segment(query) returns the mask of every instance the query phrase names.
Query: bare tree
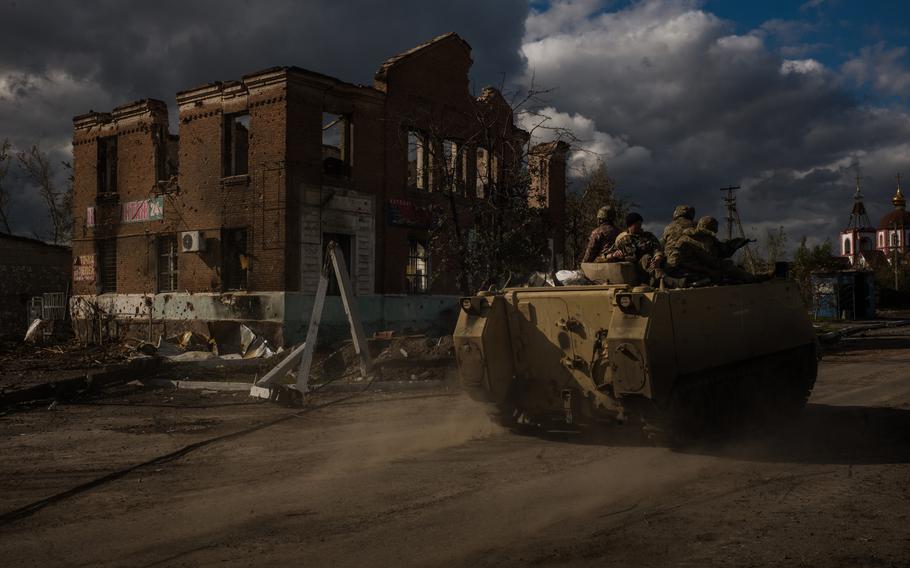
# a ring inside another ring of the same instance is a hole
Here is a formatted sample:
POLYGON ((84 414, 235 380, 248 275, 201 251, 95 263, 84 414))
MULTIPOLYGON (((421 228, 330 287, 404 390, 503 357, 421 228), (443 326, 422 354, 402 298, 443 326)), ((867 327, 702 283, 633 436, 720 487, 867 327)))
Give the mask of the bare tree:
POLYGON ((597 225, 596 214, 599 208, 610 205, 616 213, 616 223, 618 227, 628 210, 635 206, 633 202, 617 194, 615 181, 609 174, 603 160, 598 160, 593 168, 582 167, 578 180, 580 187, 578 191, 568 191, 566 203, 566 239, 567 257, 576 267, 580 262, 590 235, 597 225))
POLYGON ((485 88, 472 107, 437 109, 415 105, 397 117, 402 131, 407 133, 409 185, 423 195, 419 201, 430 203, 432 211, 428 237, 433 256, 432 274, 451 276, 464 295, 492 285, 502 285, 512 276, 549 268, 549 238, 556 240, 544 197, 533 192, 531 181, 533 146, 536 140, 564 141, 573 144, 581 141, 568 129, 554 125, 546 109, 552 106, 543 98, 549 91, 532 87, 528 90, 517 92, 508 100, 497 89, 485 88), (527 131, 515 127, 521 124, 527 131))
MULTIPOLYGON (((68 176, 67 186, 62 193, 57 187, 55 181, 56 173, 48 155, 41 151, 39 145, 35 144, 26 152, 17 153, 18 160, 28 179, 38 187, 41 196, 45 203, 52 225, 52 239, 55 244, 68 242, 71 238, 72 220, 72 174, 68 176)), ((70 165, 64 161, 63 166, 71 171, 70 165)))
POLYGON ((4 182, 10 168, 12 157, 10 153, 11 145, 8 139, 4 139, 0 146, 0 220, 6 233, 11 235, 11 228, 9 222, 9 217, 11 202, 11 195, 4 182))

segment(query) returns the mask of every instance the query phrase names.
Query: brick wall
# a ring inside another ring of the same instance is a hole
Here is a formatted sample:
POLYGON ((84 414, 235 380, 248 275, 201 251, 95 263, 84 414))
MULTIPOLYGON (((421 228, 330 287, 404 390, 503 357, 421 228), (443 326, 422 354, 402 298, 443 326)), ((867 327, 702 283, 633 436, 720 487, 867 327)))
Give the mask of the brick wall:
MULTIPOLYGON (((167 108, 163 102, 150 99, 118 107, 111 113, 91 113, 74 118, 74 223, 73 256, 94 258, 97 267, 97 239, 115 239, 117 252, 116 285, 118 292, 155 293, 156 256, 155 235, 166 229, 164 221, 134 221, 141 216, 131 214, 129 222, 123 222, 123 208, 159 196, 156 162, 159 147, 166 155, 169 137, 160 134, 167 129, 167 108), (116 194, 99 195, 99 139, 116 139, 116 194), (94 226, 89 217, 89 209, 94 209, 94 226)), ((74 294, 92 294, 98 292, 99 280, 76 279, 73 284, 74 294)))
POLYGON ((561 141, 535 145, 529 152, 529 171, 531 175, 531 205, 547 208, 548 224, 551 229, 549 237, 554 240, 555 253, 560 256, 565 255, 565 218, 567 153, 570 145, 561 141))
MULTIPOLYGON (((159 100, 138 101, 106 113, 92 113, 74 118, 75 236, 72 254, 81 259, 96 254, 98 239, 117 239, 117 293, 157 293, 159 237, 200 230, 206 244, 200 253, 178 253, 178 291, 199 292, 224 290, 223 263, 227 248, 221 237, 226 230, 242 228, 247 230, 249 266, 247 288, 251 291, 314 291, 326 233, 342 231, 352 237, 357 293, 404 293, 410 239, 428 239, 428 227, 389 224, 390 200, 403 200, 421 207, 448 202, 443 192, 407 188, 407 127, 421 130, 435 138, 457 140, 469 155, 465 163, 466 194, 455 200, 465 228, 471 224, 467 214, 475 197, 475 148, 486 147, 495 155, 500 183, 508 184, 528 135, 514 127, 510 108, 498 90, 487 88, 476 99, 469 90, 470 46, 454 34, 448 34, 383 63, 372 87, 359 86, 298 68, 273 68, 245 76, 239 81, 214 83, 178 93, 179 139, 166 133, 167 109, 159 100), (229 176, 224 170, 226 117, 239 113, 249 114, 248 172, 229 176), (323 113, 345 116, 350 122, 350 142, 343 157, 350 171, 327 170, 323 161, 323 113), (113 135, 118 140, 117 199, 98 195, 98 140, 113 135), (161 199, 163 218, 126 224, 117 217, 123 204, 141 199, 161 199), (159 183, 155 160, 162 148, 180 166, 173 183, 159 183), (95 210, 95 227, 88 222, 88 208, 95 210)), ((453 272, 435 277, 430 293, 458 293, 453 272)), ((95 294, 99 282, 79 278, 74 284, 75 294, 95 294)))

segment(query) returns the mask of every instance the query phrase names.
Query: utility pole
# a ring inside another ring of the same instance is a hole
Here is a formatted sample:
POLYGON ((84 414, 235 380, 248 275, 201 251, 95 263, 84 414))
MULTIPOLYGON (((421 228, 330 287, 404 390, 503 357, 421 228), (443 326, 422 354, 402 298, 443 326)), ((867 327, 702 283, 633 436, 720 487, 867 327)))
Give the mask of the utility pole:
POLYGON ((727 195, 723 198, 727 213, 726 221, 727 233, 727 239, 729 240, 733 238, 733 234, 734 220, 739 217, 736 207, 736 201, 734 191, 741 188, 741 186, 729 186, 727 187, 720 188, 720 191, 726 191, 727 195))
MULTIPOLYGON (((745 238, 745 236, 740 217, 736 205, 736 200, 734 191, 741 188, 741 186, 728 186, 719 189, 727 192, 723 199, 727 213, 726 221, 727 235, 727 240, 732 239, 734 234, 734 225, 740 237, 745 238)), ((754 273, 756 269, 756 264, 748 244, 743 249, 747 268, 754 273)))

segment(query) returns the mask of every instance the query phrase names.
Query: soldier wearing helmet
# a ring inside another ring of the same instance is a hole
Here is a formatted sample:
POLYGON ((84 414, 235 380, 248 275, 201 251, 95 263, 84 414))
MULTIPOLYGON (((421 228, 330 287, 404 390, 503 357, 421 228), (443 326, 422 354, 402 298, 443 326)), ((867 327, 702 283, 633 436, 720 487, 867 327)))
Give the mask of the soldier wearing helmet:
POLYGON ((597 213, 597 220, 598 226, 592 231, 586 248, 581 260, 583 262, 595 262, 597 258, 607 252, 613 245, 620 232, 615 225, 615 219, 616 211, 610 206, 602 206, 597 213))
POLYGON ((626 217, 627 229, 617 237, 613 246, 603 258, 608 262, 618 262, 622 261, 635 263, 650 277, 652 284, 662 277, 665 257, 659 241, 656 236, 642 229, 643 219, 639 213, 631 212, 626 217))
POLYGON ((734 282, 749 282, 754 281, 753 275, 735 266, 729 258, 739 248, 747 243, 747 239, 733 239, 729 241, 721 241, 717 239, 718 222, 715 218, 708 216, 699 219, 695 228, 685 231, 676 241, 672 250, 668 252, 667 268, 672 273, 696 281, 704 280, 709 283, 734 282))
POLYGON ((695 214, 694 206, 686 205, 678 205, 673 212, 673 218, 671 222, 665 229, 661 239, 661 243, 665 250, 671 250, 675 245, 676 240, 680 238, 686 230, 695 228, 694 218, 695 214))

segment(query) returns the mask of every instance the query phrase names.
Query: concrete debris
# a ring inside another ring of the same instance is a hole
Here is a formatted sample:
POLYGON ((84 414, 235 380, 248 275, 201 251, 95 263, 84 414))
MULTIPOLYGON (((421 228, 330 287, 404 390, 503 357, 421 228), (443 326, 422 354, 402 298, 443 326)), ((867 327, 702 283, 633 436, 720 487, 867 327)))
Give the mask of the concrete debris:
POLYGON ((185 351, 211 351, 216 344, 212 339, 201 334, 191 331, 187 331, 176 338, 176 344, 185 351))
MULTIPOLYGON (((236 352, 237 344, 233 346, 225 345, 220 347, 216 340, 200 333, 189 331, 167 339, 160 335, 156 344, 141 341, 134 347, 129 348, 140 356, 155 356, 176 362, 201 361, 216 358, 224 360, 231 360, 269 358, 284 351, 280 348, 276 349, 263 337, 257 334, 245 325, 241 324, 239 329, 240 337, 240 353, 236 352)), ((135 339, 127 339, 126 343, 136 341, 135 339)))
POLYGON ((240 328, 241 343, 240 346, 243 359, 264 358, 268 358, 276 354, 264 337, 258 335, 245 325, 241 323, 240 328))
POLYGON ((589 279, 588 279, 582 270, 561 270, 556 273, 556 278, 563 286, 590 285, 595 284, 589 279))
MULTIPOLYGON (((430 381, 446 379, 447 369, 454 367, 454 350, 451 336, 429 337, 422 335, 396 336, 389 340, 372 339, 368 342, 378 382, 389 382, 430 381)), ((313 375, 316 382, 342 379, 356 382, 359 372, 359 361, 351 340, 333 345, 331 350, 316 353, 313 368, 313 375)))
POLYGON ((210 351, 188 351, 180 354, 166 357, 169 361, 176 362, 188 362, 203 361, 219 357, 210 351))
POLYGON ((24 338, 25 342, 33 343, 38 341, 42 336, 44 321, 40 318, 32 321, 28 329, 24 338))

